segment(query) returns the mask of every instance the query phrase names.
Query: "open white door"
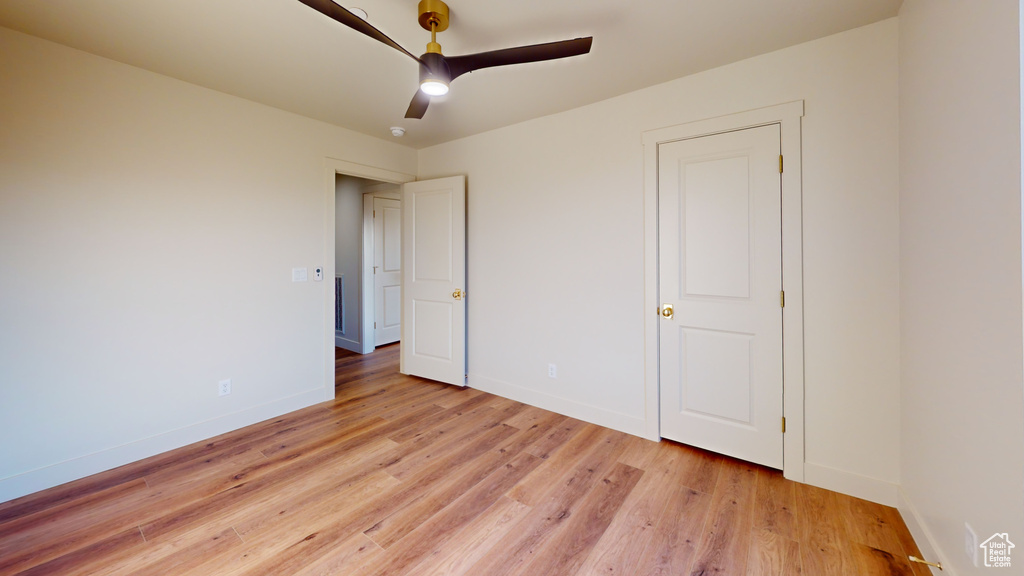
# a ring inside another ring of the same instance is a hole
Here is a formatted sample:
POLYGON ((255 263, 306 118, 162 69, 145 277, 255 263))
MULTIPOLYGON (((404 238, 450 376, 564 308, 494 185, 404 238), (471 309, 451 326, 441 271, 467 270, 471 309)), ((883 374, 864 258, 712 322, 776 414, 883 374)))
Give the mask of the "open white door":
POLYGON ((465 217, 465 176, 457 176, 442 179, 405 183, 402 194, 402 320, 401 373, 461 386, 466 384, 465 217))

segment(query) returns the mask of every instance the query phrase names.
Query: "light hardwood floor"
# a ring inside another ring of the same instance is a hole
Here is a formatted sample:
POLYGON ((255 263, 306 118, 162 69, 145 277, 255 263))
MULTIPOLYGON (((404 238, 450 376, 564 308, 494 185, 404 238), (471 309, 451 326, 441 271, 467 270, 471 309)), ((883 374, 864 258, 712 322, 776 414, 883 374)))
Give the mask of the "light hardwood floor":
POLYGON ((897 510, 783 479, 779 472, 670 442, 654 443, 470 389, 460 389, 397 374, 397 344, 365 357, 337 352, 337 401, 312 407, 203 442, 0 505, 0 574, 105 575, 470 575, 474 576, 647 575, 907 575, 926 576, 930 572, 906 559, 919 553, 897 510))

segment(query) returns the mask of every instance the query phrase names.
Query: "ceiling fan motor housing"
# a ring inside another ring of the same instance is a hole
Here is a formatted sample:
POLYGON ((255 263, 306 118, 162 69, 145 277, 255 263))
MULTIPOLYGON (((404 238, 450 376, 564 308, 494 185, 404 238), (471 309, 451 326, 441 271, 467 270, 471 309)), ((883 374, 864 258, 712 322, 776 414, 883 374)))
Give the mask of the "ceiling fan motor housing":
POLYGON ((419 78, 421 86, 425 81, 434 80, 440 81, 446 84, 450 84, 451 80, 451 76, 450 69, 443 55, 439 53, 428 52, 423 54, 420 58, 423 63, 420 67, 420 76, 419 78))

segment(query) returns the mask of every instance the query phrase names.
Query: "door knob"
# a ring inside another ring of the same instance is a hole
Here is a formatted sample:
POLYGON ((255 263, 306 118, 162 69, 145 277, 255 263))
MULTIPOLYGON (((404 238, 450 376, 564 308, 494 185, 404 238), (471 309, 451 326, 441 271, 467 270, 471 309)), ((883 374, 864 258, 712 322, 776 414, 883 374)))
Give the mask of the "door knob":
POLYGON ((466 295, 466 293, 460 289, 456 289, 452 294, 453 298, 457 300, 462 300, 466 295))
POLYGON ((669 304, 663 304, 659 311, 662 317, 666 319, 672 319, 674 315, 673 305, 669 304))

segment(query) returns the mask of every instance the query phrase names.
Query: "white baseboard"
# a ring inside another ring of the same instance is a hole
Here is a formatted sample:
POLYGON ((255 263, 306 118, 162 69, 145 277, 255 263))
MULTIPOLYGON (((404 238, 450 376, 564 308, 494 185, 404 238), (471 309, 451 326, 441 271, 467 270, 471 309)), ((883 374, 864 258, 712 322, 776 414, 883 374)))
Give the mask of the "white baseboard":
POLYGON ((931 569, 932 574, 947 576, 957 576, 957 572, 939 547, 923 519, 901 486, 898 490, 897 498, 898 502, 896 506, 901 515, 921 553, 925 559, 940 562, 943 566, 943 571, 939 572, 936 568, 931 569))
POLYGON ((646 437, 646 420, 635 417, 540 392, 520 386, 473 374, 468 374, 468 386, 473 388, 530 405, 636 436, 646 437))
POLYGON ((354 352, 362 354, 363 353, 362 344, 358 341, 347 338, 336 334, 335 339, 335 346, 354 352))
POLYGON ((325 401, 324 389, 318 388, 307 392, 150 437, 6 478, 0 480, 0 503, 82 478, 187 445, 325 401))
POLYGON ((892 507, 897 506, 897 493, 899 486, 896 484, 828 467, 816 464, 805 462, 804 467, 804 483, 892 507))

